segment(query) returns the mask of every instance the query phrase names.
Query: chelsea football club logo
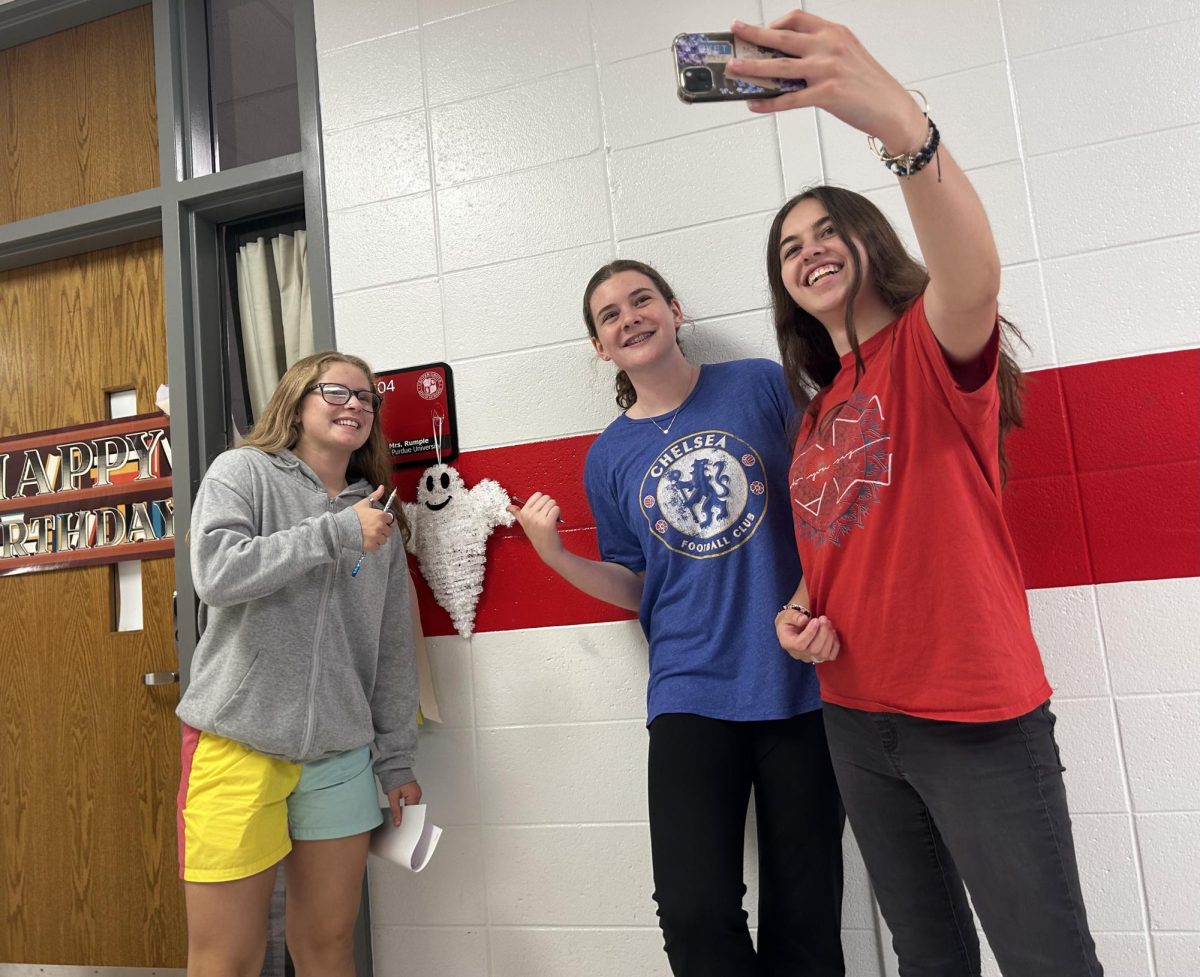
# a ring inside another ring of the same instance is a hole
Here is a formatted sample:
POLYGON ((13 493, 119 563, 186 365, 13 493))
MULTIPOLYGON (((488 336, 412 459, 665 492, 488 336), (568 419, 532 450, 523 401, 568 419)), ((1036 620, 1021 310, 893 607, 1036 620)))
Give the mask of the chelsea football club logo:
POLYGON ((675 552, 698 559, 720 556, 737 548, 753 536, 762 521, 768 503, 765 474, 759 455, 750 445, 726 431, 710 431, 691 434, 669 445, 653 462, 643 480, 640 493, 642 511, 654 535, 675 552))

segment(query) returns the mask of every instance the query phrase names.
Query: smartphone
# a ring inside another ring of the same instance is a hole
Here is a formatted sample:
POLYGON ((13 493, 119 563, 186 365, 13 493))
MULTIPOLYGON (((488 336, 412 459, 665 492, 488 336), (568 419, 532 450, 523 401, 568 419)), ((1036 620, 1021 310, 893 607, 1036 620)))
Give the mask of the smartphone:
POLYGON ((731 57, 764 59, 789 56, 777 51, 761 47, 741 39, 728 32, 709 33, 681 33, 674 38, 673 47, 676 68, 678 97, 685 103, 730 101, 773 97, 807 87, 803 79, 752 79, 727 73, 726 66, 731 57))

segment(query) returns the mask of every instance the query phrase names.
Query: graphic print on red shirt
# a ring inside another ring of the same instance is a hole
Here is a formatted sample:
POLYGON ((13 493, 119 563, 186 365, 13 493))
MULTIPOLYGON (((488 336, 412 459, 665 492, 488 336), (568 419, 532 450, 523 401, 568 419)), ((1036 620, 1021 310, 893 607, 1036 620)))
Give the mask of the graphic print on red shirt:
POLYGON ((822 425, 822 431, 799 450, 791 470, 791 489, 797 533, 802 533, 818 543, 828 542, 838 546, 853 528, 863 526, 870 508, 879 501, 880 491, 890 486, 892 474, 891 436, 883 429, 884 413, 879 397, 856 393, 822 425))

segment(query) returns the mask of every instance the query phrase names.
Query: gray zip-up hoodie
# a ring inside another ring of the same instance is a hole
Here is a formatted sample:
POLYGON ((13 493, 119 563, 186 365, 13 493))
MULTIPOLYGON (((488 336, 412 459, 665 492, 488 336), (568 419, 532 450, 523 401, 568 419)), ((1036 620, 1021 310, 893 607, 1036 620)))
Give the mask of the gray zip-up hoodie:
POLYGON ((411 628, 407 561, 401 536, 394 534, 383 547, 365 556, 357 577, 350 572, 361 555, 362 533, 353 505, 374 489, 361 479, 332 499, 311 469, 288 450, 272 455, 254 448, 238 448, 219 455, 207 471, 194 502, 190 532, 193 581, 207 620, 193 659, 189 685, 176 712, 186 724, 242 743, 261 753, 298 762, 318 760, 374 742, 378 755, 374 766, 385 792, 413 779, 418 685, 411 628))

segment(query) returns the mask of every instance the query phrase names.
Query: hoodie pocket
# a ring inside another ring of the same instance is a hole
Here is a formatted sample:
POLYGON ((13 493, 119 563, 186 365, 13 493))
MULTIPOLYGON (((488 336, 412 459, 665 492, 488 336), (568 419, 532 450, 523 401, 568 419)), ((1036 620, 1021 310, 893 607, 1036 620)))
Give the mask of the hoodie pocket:
POLYGON ((291 741, 297 735, 294 718, 286 714, 287 698, 280 694, 282 683, 277 672, 279 663, 271 661, 259 648, 241 681, 214 717, 215 732, 264 754, 287 757, 295 753, 299 744, 291 741))
POLYGON ((214 723, 220 724, 231 704, 245 688, 261 659, 261 648, 256 648, 248 666, 239 682, 224 703, 218 708, 214 718, 214 723))

